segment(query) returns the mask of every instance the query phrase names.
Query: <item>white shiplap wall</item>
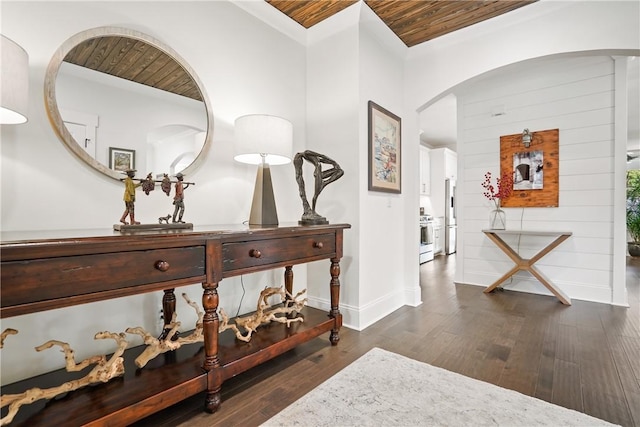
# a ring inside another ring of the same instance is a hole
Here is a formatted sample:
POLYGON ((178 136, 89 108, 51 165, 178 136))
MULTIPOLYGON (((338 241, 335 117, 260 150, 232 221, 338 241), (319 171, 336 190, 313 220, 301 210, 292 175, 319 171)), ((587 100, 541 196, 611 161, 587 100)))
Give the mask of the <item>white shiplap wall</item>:
MULTIPOLYGON (((499 140, 501 135, 520 133, 527 127, 531 132, 559 128, 559 208, 505 208, 508 229, 571 231, 574 235, 535 264, 540 271, 572 298, 611 303, 613 238, 614 117, 614 62, 610 56, 567 58, 541 61, 497 78, 489 78, 478 81, 458 95, 458 132, 461 162, 464 169, 462 187, 462 241, 462 282, 487 286, 512 267, 513 263, 480 232, 488 226, 488 214, 492 205, 482 194, 481 183, 486 172, 491 171, 494 176, 499 176, 499 140), (494 111, 505 111, 503 115, 492 116, 494 111)), ((505 236, 505 240, 517 248, 524 258, 530 258, 553 238, 505 236)), ((533 276, 524 271, 505 282, 504 288, 551 295, 533 276)))

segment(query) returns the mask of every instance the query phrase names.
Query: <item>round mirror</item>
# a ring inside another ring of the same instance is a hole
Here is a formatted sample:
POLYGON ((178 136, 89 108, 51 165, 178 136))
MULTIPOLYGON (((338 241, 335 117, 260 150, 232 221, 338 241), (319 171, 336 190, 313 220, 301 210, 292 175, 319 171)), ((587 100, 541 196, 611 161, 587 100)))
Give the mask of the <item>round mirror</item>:
POLYGON ((52 125, 63 143, 76 155, 90 166, 112 178, 120 180, 127 169, 136 169, 139 177, 151 174, 161 180, 164 173, 174 175, 179 172, 189 175, 204 158, 213 136, 213 118, 210 105, 203 86, 195 73, 183 59, 169 47, 151 37, 133 30, 114 27, 101 27, 82 32, 70 38, 56 51, 47 69, 45 79, 45 104, 52 125))

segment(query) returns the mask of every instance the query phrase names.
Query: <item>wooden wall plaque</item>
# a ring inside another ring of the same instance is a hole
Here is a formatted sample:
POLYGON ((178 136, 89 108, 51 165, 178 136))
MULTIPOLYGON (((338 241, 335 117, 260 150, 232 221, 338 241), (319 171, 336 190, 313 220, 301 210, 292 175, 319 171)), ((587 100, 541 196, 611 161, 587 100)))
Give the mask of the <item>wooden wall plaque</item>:
POLYGON ((511 196, 500 201, 503 207, 558 207, 559 203, 559 129, 531 132, 532 140, 529 147, 525 147, 522 141, 522 134, 500 136, 500 161, 501 175, 506 173, 511 175, 514 180, 514 190, 511 196))

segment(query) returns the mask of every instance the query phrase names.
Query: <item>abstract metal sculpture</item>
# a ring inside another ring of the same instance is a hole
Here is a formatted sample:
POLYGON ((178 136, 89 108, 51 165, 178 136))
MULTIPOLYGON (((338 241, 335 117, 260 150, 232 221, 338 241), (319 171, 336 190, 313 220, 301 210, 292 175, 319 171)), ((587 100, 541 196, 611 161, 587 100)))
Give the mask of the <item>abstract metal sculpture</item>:
POLYGON ((310 150, 295 154, 293 162, 296 174, 296 180, 298 184, 300 196, 303 204, 303 214, 299 224, 303 225, 324 224, 328 224, 327 220, 315 211, 317 199, 324 187, 342 177, 344 172, 336 162, 327 156, 315 152, 310 150), (314 165, 315 190, 311 205, 309 203, 306 196, 305 185, 302 173, 303 160, 306 160, 314 165), (322 171, 322 164, 332 165, 329 169, 322 171))

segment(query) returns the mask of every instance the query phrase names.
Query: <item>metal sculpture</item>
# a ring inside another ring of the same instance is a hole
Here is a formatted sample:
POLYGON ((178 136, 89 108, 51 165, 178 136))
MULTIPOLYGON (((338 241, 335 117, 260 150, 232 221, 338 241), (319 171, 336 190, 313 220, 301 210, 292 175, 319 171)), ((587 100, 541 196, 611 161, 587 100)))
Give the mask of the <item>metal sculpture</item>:
POLYGON ((327 156, 310 150, 295 154, 293 162, 299 191, 303 206, 303 214, 299 224, 304 225, 327 224, 329 223, 326 218, 318 214, 315 210, 318 197, 322 190, 329 184, 337 180, 344 175, 344 172, 336 162, 327 156), (302 172, 303 159, 314 165, 315 190, 311 205, 306 196, 305 184, 302 172), (328 169, 322 170, 323 163, 331 166, 328 169))
POLYGON ((136 169, 129 169, 125 171, 126 178, 120 179, 124 182, 125 188, 123 199, 125 204, 125 209, 120 219, 120 224, 115 224, 114 229, 118 231, 138 231, 154 229, 183 228, 193 228, 192 224, 186 223, 182 220, 185 211, 184 198, 184 190, 196 183, 190 182, 185 182, 183 173, 179 173, 175 174, 176 180, 172 181, 167 173, 163 173, 163 180, 153 180, 153 173, 148 173, 144 179, 135 178, 136 169), (135 211, 136 189, 140 186, 147 196, 154 190, 157 184, 160 184, 162 190, 168 197, 171 194, 172 184, 175 184, 175 194, 173 198, 174 213, 167 216, 158 218, 158 224, 142 224, 135 219, 135 211))

